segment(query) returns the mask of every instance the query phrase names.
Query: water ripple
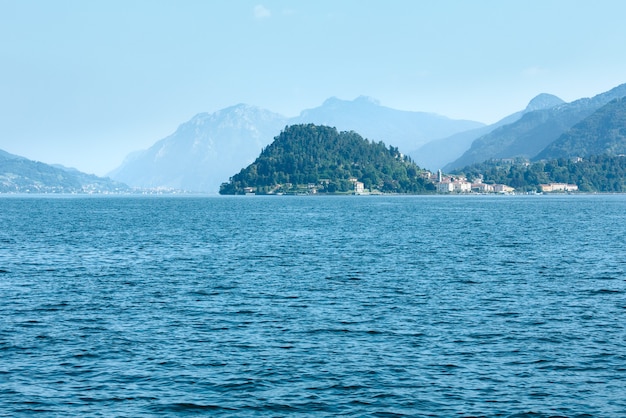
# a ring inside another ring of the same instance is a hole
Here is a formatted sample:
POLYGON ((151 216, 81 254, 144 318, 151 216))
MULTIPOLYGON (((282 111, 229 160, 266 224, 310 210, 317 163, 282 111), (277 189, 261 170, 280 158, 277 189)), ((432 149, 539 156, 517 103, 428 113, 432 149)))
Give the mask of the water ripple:
POLYGON ((460 198, 414 197, 243 199, 234 198, 0 199, 0 218, 6 227, 0 242, 0 391, 0 415, 103 416, 223 415, 235 416, 334 415, 379 416, 626 416, 626 355, 622 354, 626 336, 626 240, 626 199, 622 196, 563 196, 539 198, 460 198))

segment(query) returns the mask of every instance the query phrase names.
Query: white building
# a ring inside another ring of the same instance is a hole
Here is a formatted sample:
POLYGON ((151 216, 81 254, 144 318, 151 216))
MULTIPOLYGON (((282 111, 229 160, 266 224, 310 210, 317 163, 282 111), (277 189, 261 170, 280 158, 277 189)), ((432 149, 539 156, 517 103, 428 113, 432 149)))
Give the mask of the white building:
POLYGON ((478 193, 493 193, 494 191, 494 186, 490 184, 486 184, 481 182, 479 183, 472 184, 472 191, 474 191, 478 193))
POLYGON ((470 182, 461 180, 459 181, 455 181, 451 184, 453 184, 453 190, 454 192, 463 193, 467 193, 471 192, 472 185, 470 182))
POLYGON ((444 181, 436 184, 437 192, 440 193, 449 193, 453 191, 454 190, 454 186, 452 182, 448 181, 444 181))
POLYGON ((494 192, 499 193, 510 193, 514 192, 515 189, 509 186, 502 184, 497 184, 495 185, 494 186, 494 192))
POLYGON ((556 183, 551 183, 547 184, 541 184, 540 187, 543 193, 544 192, 555 192, 564 191, 562 192, 578 191, 578 186, 574 184, 556 183))

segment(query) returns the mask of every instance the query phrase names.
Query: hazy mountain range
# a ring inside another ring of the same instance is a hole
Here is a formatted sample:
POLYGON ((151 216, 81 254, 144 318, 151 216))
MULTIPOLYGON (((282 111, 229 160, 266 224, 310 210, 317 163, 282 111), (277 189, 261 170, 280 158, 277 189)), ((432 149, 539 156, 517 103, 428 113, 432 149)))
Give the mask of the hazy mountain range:
POLYGON ((434 170, 442 168, 461 157, 471 146, 475 140, 495 130, 500 127, 516 122, 527 113, 539 110, 550 108, 563 103, 563 100, 553 95, 542 93, 531 100, 525 109, 507 116, 496 123, 471 130, 458 133, 448 137, 432 141, 409 153, 418 165, 434 170))
POLYGON ((609 155, 613 156, 626 154, 626 97, 615 99, 603 106, 586 118, 579 122, 552 142, 534 158, 535 160, 546 159, 580 157, 586 157, 594 155, 609 155))
POLYGON ((109 174, 112 178, 136 187, 164 187, 215 193, 220 185, 253 161, 264 147, 270 144, 286 125, 310 123, 335 127, 341 131, 354 131, 368 139, 397 147, 412 158, 420 166, 434 171, 440 168, 448 171, 493 158, 525 157, 530 159, 539 157, 548 158, 551 154, 545 148, 571 128, 612 100, 626 96, 626 84, 591 98, 586 98, 567 103, 556 96, 544 93, 533 98, 525 109, 516 112, 491 125, 465 120, 455 120, 431 113, 402 111, 386 107, 367 97, 359 97, 351 101, 330 98, 317 108, 304 110, 296 118, 289 118, 254 106, 238 105, 210 114, 201 113, 182 125, 171 135, 144 151, 132 155, 118 168, 109 174))
POLYGON ((382 106, 370 98, 360 97, 352 101, 330 98, 317 108, 305 110, 296 118, 288 118, 257 107, 242 104, 227 108, 211 114, 201 113, 182 125, 171 135, 159 141, 147 150, 130 155, 122 165, 110 173, 110 177, 133 186, 146 188, 163 187, 205 192, 217 192, 221 183, 226 182, 234 174, 254 161, 264 147, 270 144, 287 125, 310 123, 335 127, 341 131, 354 131, 368 139, 395 146, 402 150, 413 149, 432 140, 483 126, 479 121, 455 120, 431 113, 403 111, 382 106))
POLYGON ((52 166, 0 151, 0 192, 24 192, 103 193, 130 190, 127 185, 138 188, 158 188, 217 193, 220 185, 255 160, 264 149, 289 125, 310 123, 335 127, 340 131, 353 131, 372 141, 382 141, 409 155, 421 167, 434 171, 440 168, 449 171, 487 160, 523 157, 531 160, 626 154, 626 83, 591 98, 584 98, 568 103, 551 94, 541 94, 531 100, 527 107, 487 126, 478 122, 450 119, 433 113, 401 111, 382 106, 372 99, 363 96, 351 101, 330 98, 317 108, 305 110, 297 117, 290 118, 253 106, 241 104, 212 113, 200 113, 181 125, 172 135, 158 141, 149 149, 130 154, 122 165, 108 174, 112 179, 93 176, 60 166, 52 166))
POLYGON ((406 152, 436 139, 446 137, 461 132, 482 127, 483 123, 465 120, 456 120, 432 113, 408 111, 404 111, 382 106, 374 99, 362 96, 352 101, 341 100, 336 98, 327 99, 320 107, 303 111, 298 117, 289 120, 289 124, 306 124, 310 123, 335 127, 341 131, 353 131, 370 140, 377 141, 383 141, 387 145, 392 145, 406 152))
MULTIPOLYGON (((600 94, 590 98, 584 98, 568 103, 559 104, 555 106, 524 113, 517 121, 499 127, 473 141, 470 148, 459 158, 444 167, 447 171, 491 159, 523 157, 533 160, 540 158, 552 158, 558 155, 544 150, 552 143, 568 132, 575 125, 598 111, 605 112, 601 108, 613 100, 626 96, 626 83, 600 94)), ((571 152, 581 152, 576 150, 572 149, 571 152)))

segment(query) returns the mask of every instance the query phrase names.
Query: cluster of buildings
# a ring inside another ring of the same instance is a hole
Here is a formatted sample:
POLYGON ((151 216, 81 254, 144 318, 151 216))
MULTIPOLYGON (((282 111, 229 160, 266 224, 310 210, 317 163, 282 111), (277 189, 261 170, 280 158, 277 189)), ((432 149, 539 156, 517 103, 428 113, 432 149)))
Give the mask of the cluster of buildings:
MULTIPOLYGON (((422 177, 433 182, 436 188, 437 193, 445 194, 450 193, 511 194, 515 192, 514 188, 504 184, 489 184, 483 182, 482 176, 471 182, 464 176, 453 176, 445 175, 439 170, 437 175, 427 171, 422 172, 422 177)), ((556 192, 574 192, 578 191, 578 186, 574 184, 559 183, 539 184, 541 192, 545 193, 556 192)), ((353 185, 354 194, 360 195, 375 194, 380 194, 380 192, 371 192, 365 188, 365 185, 356 178, 350 178, 349 180, 353 185)), ((306 189, 302 188, 295 194, 318 194, 318 184, 309 183, 306 189)), ((288 190, 293 186, 290 182, 286 184, 278 186, 271 190, 266 191, 269 194, 284 194, 277 191, 282 186, 288 190)), ((256 194, 257 190, 253 187, 246 187, 243 191, 247 194, 256 194)), ((319 183, 327 185, 331 182, 327 179, 322 179, 319 183)))
POLYGON ((477 179, 473 182, 468 181, 466 177, 458 176, 454 177, 450 176, 443 176, 440 169, 438 173, 438 178, 435 184, 438 193, 493 193, 508 194, 513 193, 515 189, 509 186, 502 184, 491 184, 483 183, 481 178, 477 179))
MULTIPOLYGON (((516 192, 514 188, 503 184, 487 184, 482 182, 482 177, 477 179, 473 182, 468 181, 465 177, 459 176, 455 177, 451 176, 445 176, 439 171, 437 180, 435 184, 438 193, 491 193, 508 194, 516 192)), ((539 184, 540 191, 544 193, 557 192, 578 192, 578 186, 574 184, 560 183, 539 184)))

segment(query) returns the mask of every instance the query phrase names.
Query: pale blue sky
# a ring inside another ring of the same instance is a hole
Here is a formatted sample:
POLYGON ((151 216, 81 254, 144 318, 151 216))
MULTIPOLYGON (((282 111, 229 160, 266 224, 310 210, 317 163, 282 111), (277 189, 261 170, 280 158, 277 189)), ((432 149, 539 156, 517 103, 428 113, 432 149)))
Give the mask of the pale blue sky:
POLYGON ((273 0, 170 0, 0 0, 0 149, 49 163, 59 163, 101 175, 118 166, 129 152, 149 147, 198 112, 211 112, 239 103, 256 105, 292 117, 332 96, 350 100, 360 95, 368 95, 393 108, 437 113, 453 118, 470 119, 490 123, 525 107, 528 101, 541 92, 552 93, 567 101, 594 95, 626 82, 626 2, 621 0, 384 0, 317 0, 313 1, 273 0))

